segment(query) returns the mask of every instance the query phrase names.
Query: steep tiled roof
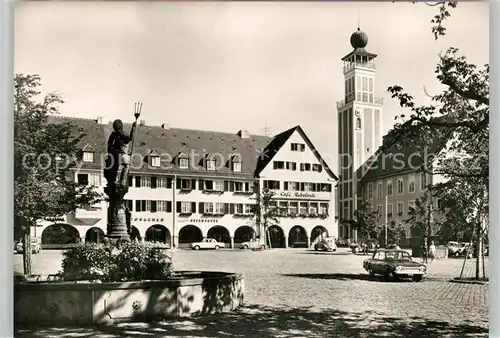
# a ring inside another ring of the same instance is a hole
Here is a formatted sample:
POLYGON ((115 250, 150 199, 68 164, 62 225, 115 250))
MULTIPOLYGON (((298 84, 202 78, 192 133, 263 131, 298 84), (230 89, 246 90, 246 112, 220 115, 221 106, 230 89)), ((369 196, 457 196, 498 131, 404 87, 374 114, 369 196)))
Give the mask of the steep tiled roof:
POLYGON ((256 171, 256 175, 260 174, 260 173, 269 163, 296 130, 301 136, 307 144, 330 177, 338 181, 338 179, 321 156, 312 143, 303 130, 300 126, 295 126, 275 136, 272 140, 267 146, 264 150, 259 158, 256 171))
MULTIPOLYGON (((234 133, 174 128, 165 129, 160 126, 150 126, 137 124, 131 168, 131 172, 164 172, 182 174, 206 174, 212 176, 232 176, 253 177, 260 151, 265 148, 272 139, 265 136, 251 135, 247 138, 243 138, 234 133), (198 168, 181 169, 177 167, 175 159, 182 151, 192 158, 191 162, 198 166, 198 168), (146 159, 153 149, 161 155, 162 163, 161 168, 149 166, 146 159), (207 171, 200 161, 208 154, 212 154, 217 161, 215 171, 207 171), (242 165, 242 172, 233 172, 230 163, 233 154, 240 154, 242 165)), ((98 125, 97 120, 56 116, 51 116, 51 123, 70 122, 75 126, 75 133, 84 133, 85 135, 80 143, 81 149, 89 143, 96 151, 94 164, 83 163, 83 168, 103 168, 102 162, 106 149, 107 140, 112 130, 112 123, 98 125)), ((125 123, 124 130, 128 133, 132 125, 125 123)))
POLYGON ((75 137, 84 134, 78 145, 79 149, 82 149, 92 147, 95 152, 94 161, 93 163, 82 162, 82 168, 93 169, 102 169, 104 165, 104 156, 99 156, 106 152, 106 141, 103 137, 105 130, 103 125, 98 124, 96 120, 80 118, 76 118, 57 115, 51 115, 49 118, 49 122, 54 124, 63 123, 70 123, 75 126, 74 133, 75 137))
MULTIPOLYGON (((414 171, 418 171, 423 164, 425 159, 429 159, 439 154, 443 149, 448 141, 449 133, 440 133, 436 131, 430 131, 425 135, 420 136, 422 141, 427 143, 424 147, 423 145, 409 147, 402 146, 402 142, 398 142, 394 144, 387 149, 380 147, 374 155, 362 166, 357 171, 357 177, 362 177, 362 181, 369 181, 414 171)), ((435 119, 442 120, 447 117, 439 117, 435 119)))

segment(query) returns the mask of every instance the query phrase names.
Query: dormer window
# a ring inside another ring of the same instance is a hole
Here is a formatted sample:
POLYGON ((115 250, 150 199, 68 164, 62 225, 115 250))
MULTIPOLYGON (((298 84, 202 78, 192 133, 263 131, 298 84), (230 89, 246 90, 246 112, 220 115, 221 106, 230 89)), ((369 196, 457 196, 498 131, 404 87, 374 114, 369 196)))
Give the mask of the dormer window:
POLYGON ((149 156, 150 158, 150 163, 152 167, 160 167, 161 163, 160 155, 158 151, 155 150, 151 151, 151 152, 149 156))
POLYGON ((215 160, 211 160, 207 159, 206 164, 206 169, 209 170, 215 170, 215 160))
POLYGON ((95 151, 93 147, 89 144, 88 144, 82 149, 83 155, 83 156, 82 160, 85 162, 94 162, 94 153, 95 151))
POLYGON ((179 168, 182 169, 188 169, 189 167, 189 160, 188 155, 183 152, 182 152, 177 155, 178 164, 179 168))
POLYGON ((208 154, 205 159, 205 165, 207 170, 214 171, 216 168, 216 162, 214 157, 212 154, 208 154))
POLYGON ((158 156, 155 156, 151 157, 151 165, 154 167, 159 167, 160 165, 160 157, 158 156))
POLYGON ((94 162, 94 153, 92 152, 86 151, 84 152, 83 153, 83 161, 86 162, 94 162))
POLYGON ((240 155, 238 154, 237 154, 232 157, 231 165, 232 163, 232 168, 233 172, 241 172, 242 170, 242 160, 240 155))

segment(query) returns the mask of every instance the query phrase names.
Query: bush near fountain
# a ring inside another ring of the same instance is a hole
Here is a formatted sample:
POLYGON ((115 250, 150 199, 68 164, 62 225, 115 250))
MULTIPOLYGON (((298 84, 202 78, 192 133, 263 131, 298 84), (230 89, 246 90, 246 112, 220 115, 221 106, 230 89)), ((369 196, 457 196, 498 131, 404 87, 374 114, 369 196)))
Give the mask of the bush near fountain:
POLYGON ((171 252, 157 243, 138 243, 134 242, 125 244, 120 250, 105 245, 93 244, 80 244, 65 251, 61 271, 54 280, 41 281, 31 278, 15 283, 15 303, 14 308, 16 325, 77 325, 110 324, 122 321, 146 321, 185 317, 232 311, 243 304, 244 282, 240 274, 221 272, 173 271, 171 252))

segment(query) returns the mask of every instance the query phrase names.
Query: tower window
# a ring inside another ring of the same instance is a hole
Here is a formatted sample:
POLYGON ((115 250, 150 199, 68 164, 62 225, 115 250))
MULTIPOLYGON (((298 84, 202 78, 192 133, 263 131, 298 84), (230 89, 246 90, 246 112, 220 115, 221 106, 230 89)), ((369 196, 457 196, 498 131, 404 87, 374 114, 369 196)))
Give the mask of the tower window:
POLYGON ((361 129, 361 118, 357 117, 359 118, 356 118, 356 129, 359 129, 357 130, 361 129))

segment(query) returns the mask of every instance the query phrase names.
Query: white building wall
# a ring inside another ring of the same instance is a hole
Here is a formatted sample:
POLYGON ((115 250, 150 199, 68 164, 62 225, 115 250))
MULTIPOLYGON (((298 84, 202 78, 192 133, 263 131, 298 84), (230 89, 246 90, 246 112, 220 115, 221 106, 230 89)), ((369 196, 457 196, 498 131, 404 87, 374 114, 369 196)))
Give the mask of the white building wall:
MULTIPOLYGON (((299 216, 295 218, 285 217, 281 217, 278 225, 283 231, 287 243, 292 227, 299 226, 303 227, 308 238, 308 246, 317 238, 310 238, 314 228, 318 227, 323 227, 327 230, 328 236, 338 238, 338 229, 337 222, 335 218, 334 188, 336 181, 330 177, 323 167, 321 172, 309 171, 301 171, 300 164, 305 163, 311 164, 311 170, 313 164, 318 165, 322 165, 313 152, 306 143, 299 132, 295 131, 288 140, 275 155, 264 170, 260 174, 260 187, 264 188, 264 181, 280 181, 280 189, 273 190, 276 194, 274 198, 278 201, 322 203, 327 203, 328 207, 328 217, 323 219, 319 218, 304 218, 299 216), (316 192, 284 190, 284 182, 299 182, 322 183, 331 185, 331 191, 327 192, 316 192), (292 143, 301 144, 305 145, 305 151, 296 151, 292 150, 292 143), (286 162, 292 162, 296 163, 296 170, 286 170, 286 162), (285 162, 285 169, 274 169, 274 162, 285 162)), ((328 162, 328 156, 322 158, 328 162)), ((288 246, 289 242, 284 245, 288 246)))

